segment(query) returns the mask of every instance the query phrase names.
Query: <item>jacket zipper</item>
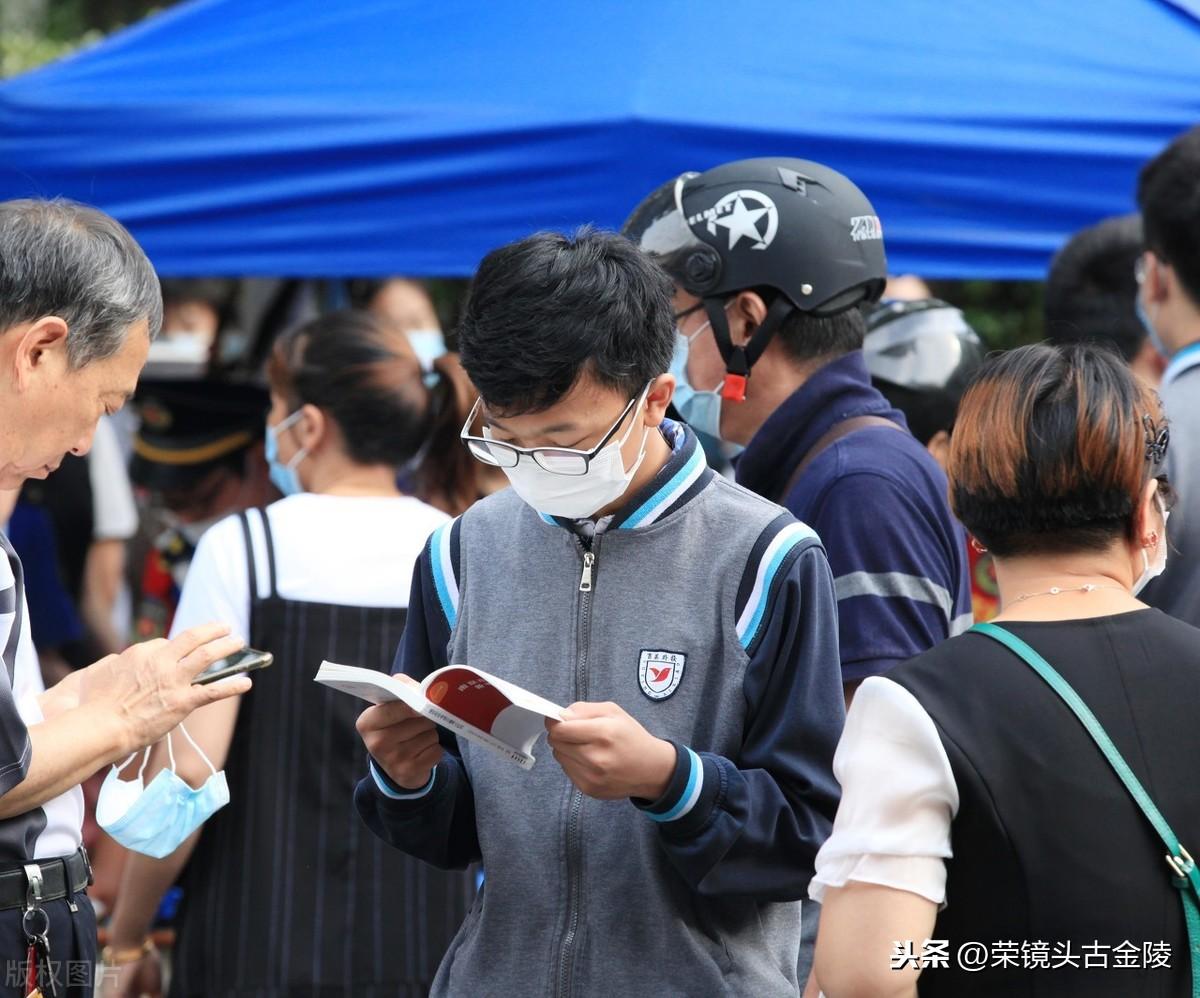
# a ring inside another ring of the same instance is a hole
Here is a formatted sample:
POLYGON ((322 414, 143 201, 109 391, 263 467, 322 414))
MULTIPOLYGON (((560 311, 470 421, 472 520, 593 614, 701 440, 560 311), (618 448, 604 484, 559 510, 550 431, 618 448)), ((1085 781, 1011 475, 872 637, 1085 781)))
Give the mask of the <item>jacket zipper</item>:
MULTIPOLYGON (((582 842, 581 816, 583 795, 577 788, 572 788, 569 806, 567 834, 567 871, 568 875, 567 926, 563 936, 559 962, 557 995, 561 998, 570 998, 574 961, 574 951, 578 933, 582 903, 582 877, 581 864, 582 842)), ((580 596, 579 625, 579 648, 574 681, 574 701, 586 701, 588 694, 587 668, 590 640, 591 603, 594 583, 593 576, 601 537, 595 536, 590 550, 577 538, 582 554, 582 566, 579 587, 580 596)))

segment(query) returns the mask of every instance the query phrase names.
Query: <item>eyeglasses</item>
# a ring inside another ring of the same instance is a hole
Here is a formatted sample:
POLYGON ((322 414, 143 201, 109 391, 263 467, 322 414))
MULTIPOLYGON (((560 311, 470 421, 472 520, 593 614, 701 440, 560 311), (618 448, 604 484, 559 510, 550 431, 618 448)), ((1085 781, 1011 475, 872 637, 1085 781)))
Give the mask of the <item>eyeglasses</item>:
POLYGON ((586 451, 569 448, 557 448, 549 447, 527 448, 470 434, 469 430, 477 417, 482 401, 481 397, 476 400, 460 433, 460 437, 477 460, 489 465, 502 468, 515 468, 521 456, 527 456, 546 472, 564 476, 581 476, 587 473, 591 461, 616 433, 629 415, 648 393, 649 382, 644 390, 629 401, 616 421, 595 446, 586 451))

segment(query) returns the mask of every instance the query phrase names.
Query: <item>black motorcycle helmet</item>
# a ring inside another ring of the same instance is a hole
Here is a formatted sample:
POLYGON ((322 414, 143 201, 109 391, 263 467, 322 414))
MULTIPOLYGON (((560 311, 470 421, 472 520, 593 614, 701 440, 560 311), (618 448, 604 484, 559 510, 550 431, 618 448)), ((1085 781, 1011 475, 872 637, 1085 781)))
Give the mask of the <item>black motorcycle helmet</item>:
POLYGON ((863 302, 877 301, 887 278, 881 224, 866 196, 845 176, 820 164, 798 159, 771 157, 730 162, 701 174, 686 173, 654 190, 630 215, 621 231, 659 262, 680 287, 702 299, 727 368, 723 397, 732 401, 744 401, 745 379, 782 320, 794 309, 817 316, 833 316, 863 302), (746 289, 766 289, 776 292, 764 320, 744 347, 732 345, 723 305, 730 296, 746 289))
POLYGON ((874 384, 894 406, 904 412, 912 433, 925 444, 941 430, 952 431, 959 400, 986 355, 985 347, 960 310, 943 301, 933 298, 913 301, 887 301, 876 306, 867 317, 867 331, 863 346, 864 358, 874 384))

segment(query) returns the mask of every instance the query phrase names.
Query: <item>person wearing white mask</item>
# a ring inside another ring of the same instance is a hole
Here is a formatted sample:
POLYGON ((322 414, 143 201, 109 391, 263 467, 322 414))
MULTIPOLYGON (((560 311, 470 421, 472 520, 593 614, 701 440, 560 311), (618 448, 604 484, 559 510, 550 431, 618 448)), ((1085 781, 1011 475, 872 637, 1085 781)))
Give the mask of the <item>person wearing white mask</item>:
POLYGON ((542 234, 496 249, 479 266, 458 332, 463 366, 481 395, 461 434, 474 458, 506 473, 512 487, 489 496, 432 535, 413 574, 408 623, 395 666, 413 680, 453 661, 475 665, 569 707, 531 772, 447 736, 399 703, 369 708, 357 722, 373 761, 356 791, 356 806, 371 830, 391 846, 445 869, 483 861, 486 901, 464 925, 432 986, 431 995, 665 994, 791 996, 798 993, 799 904, 837 797, 828 763, 843 717, 832 578, 820 540, 786 511, 713 473, 693 432, 664 417, 677 382, 668 372, 675 336, 668 277, 625 238, 584 229, 572 236, 542 234))
POLYGON ((862 995, 902 998, 919 992, 922 997, 1054 994, 1058 998, 1122 998, 1135 994, 1189 994, 1198 942, 1183 912, 1196 898, 1189 854, 1200 834, 1200 804, 1193 764, 1200 751, 1194 704, 1200 699, 1200 631, 1139 601, 1140 589, 1167 565, 1170 488, 1161 474, 1170 436, 1158 398, 1115 353, 1077 344, 1028 346, 988 359, 962 400, 949 454, 952 504, 976 543, 993 553, 1001 600, 1000 615, 862 685, 850 709, 834 766, 844 792, 832 835, 820 851, 811 894, 824 901, 814 976, 827 998, 862 995), (1140 956, 1133 968, 1118 956, 1134 947, 1140 956), (1151 807, 1171 833, 1163 836, 1149 817, 1151 807), (1168 958, 1151 959, 1148 942, 1168 958))
POLYGON ((180 819, 164 825, 127 863, 111 923, 109 994, 136 995, 157 972, 158 955, 146 952, 145 941, 161 896, 180 878, 184 893, 169 989, 173 996, 423 994, 474 893, 470 877, 425 871, 416 861, 373 845, 352 815, 351 792, 367 761, 354 729, 359 703, 311 681, 323 658, 387 671, 407 618, 406 583, 428 533, 449 518, 396 486, 396 470, 440 431, 452 438, 461 422, 449 382, 431 391, 405 335, 363 312, 337 312, 297 327, 276 340, 267 366, 271 408, 266 415, 266 462, 282 500, 220 520, 199 541, 181 596, 172 631, 209 616, 232 621, 255 647, 274 653, 274 665, 255 674, 255 696, 232 710, 200 711, 145 769, 152 789, 179 789, 171 770, 212 799, 230 798, 197 837, 180 819))

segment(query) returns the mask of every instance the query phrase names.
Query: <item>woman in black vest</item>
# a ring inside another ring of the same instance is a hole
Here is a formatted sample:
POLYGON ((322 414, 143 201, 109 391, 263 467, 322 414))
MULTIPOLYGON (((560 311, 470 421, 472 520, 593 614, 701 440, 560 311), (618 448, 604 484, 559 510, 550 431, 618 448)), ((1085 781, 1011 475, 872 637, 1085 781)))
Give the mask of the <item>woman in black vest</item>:
MULTIPOLYGON (((832 835, 819 854, 811 895, 824 901, 815 973, 826 998, 908 996, 942 996, 1028 996, 1106 998, 1191 995, 1191 963, 1179 891, 1162 842, 1076 714, 1027 662, 984 632, 974 631, 950 640, 859 688, 835 760, 844 795, 832 835)), ((1200 722, 1200 631, 1141 603, 1135 593, 1165 565, 1168 489, 1159 475, 1168 439, 1158 398, 1113 354, 1084 347, 1038 345, 990 359, 963 400, 951 445, 949 473, 954 508, 977 544, 994 554, 1002 608, 996 623, 1040 654, 1079 694, 1184 845, 1200 851, 1200 722)))
MULTIPOLYGON (((458 432, 451 385, 427 387, 407 337, 361 312, 326 315, 285 335, 276 343, 268 367, 272 404, 266 427, 272 479, 286 496, 272 505, 218 522, 200 540, 173 625, 179 629, 198 616, 230 623, 253 647, 274 652, 274 666, 254 674, 254 690, 233 709, 196 712, 188 730, 216 768, 225 767, 232 802, 164 861, 132 855, 114 910, 109 961, 121 969, 111 993, 135 994, 143 943, 160 897, 182 871, 184 892, 170 993, 176 996, 395 996, 425 995, 445 949, 465 914, 474 888, 466 875, 443 874, 380 844, 363 827, 352 806, 352 793, 368 764, 354 724, 364 704, 312 682, 323 659, 389 671, 402 632, 412 567, 429 534, 448 519, 444 513, 396 489, 397 472, 444 423, 458 432)), ((211 775, 206 762, 176 738, 179 774, 194 787, 211 775)))

